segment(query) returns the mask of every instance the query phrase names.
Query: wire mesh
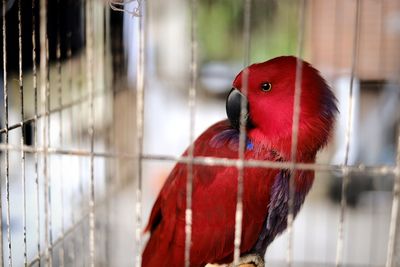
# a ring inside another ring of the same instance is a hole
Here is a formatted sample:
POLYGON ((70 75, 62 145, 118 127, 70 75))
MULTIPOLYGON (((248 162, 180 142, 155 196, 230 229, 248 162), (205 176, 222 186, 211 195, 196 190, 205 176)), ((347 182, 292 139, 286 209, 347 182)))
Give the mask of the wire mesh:
MULTIPOLYGON (((240 116, 239 139, 238 155, 239 159, 237 167, 238 171, 237 186, 237 194, 235 216, 235 231, 234 244, 233 265, 235 266, 239 264, 240 254, 240 249, 242 241, 243 204, 244 178, 244 167, 246 144, 246 122, 247 106, 244 98, 242 98, 240 105, 240 116)), ((243 16, 243 61, 244 65, 243 78, 242 93, 247 96, 249 85, 249 71, 247 67, 250 61, 250 56, 251 34, 250 30, 251 12, 251 0, 243 1, 244 9, 243 16)))
MULTIPOLYGON (((32 0, 32 73, 33 79, 34 101, 34 120, 37 121, 38 117, 37 118, 38 112, 38 98, 37 75, 36 52, 36 25, 35 21, 36 15, 36 8, 35 0, 32 0)), ((37 243, 37 258, 40 263, 41 260, 40 256, 41 250, 40 238, 41 233, 40 226, 40 194, 39 187, 40 189, 39 180, 38 152, 34 152, 34 166, 35 178, 36 200, 36 211, 37 215, 36 221, 37 243)), ((34 144, 33 143, 35 149, 38 144, 37 125, 35 122, 33 126, 34 144)))
MULTIPOLYGON (((60 2, 61 1, 57 0, 57 19, 56 24, 57 30, 56 37, 56 47, 57 81, 58 105, 60 108, 63 104, 63 95, 62 74, 61 51, 61 45, 60 12, 60 2)), ((64 177, 61 167, 59 171, 60 187, 59 191, 61 200, 60 199, 61 205, 61 227, 61 237, 63 241, 59 253, 58 257, 60 258, 59 266, 64 267, 65 265, 65 249, 64 234, 65 230, 64 219, 64 177)), ((63 147, 63 110, 60 109, 59 114, 59 126, 58 124, 59 130, 58 136, 59 142, 59 147, 63 147)), ((63 166, 63 160, 60 156, 59 161, 60 166, 63 166)))
POLYGON ((136 174, 137 185, 136 192, 136 205, 135 209, 136 219, 136 229, 135 233, 136 247, 136 266, 141 266, 142 227, 142 196, 143 192, 142 179, 142 166, 144 123, 144 100, 145 78, 145 54, 146 34, 145 36, 146 3, 141 1, 137 1, 140 14, 139 21, 139 51, 137 67, 136 102, 136 130, 137 134, 136 141, 136 174))
POLYGON ((89 245, 90 261, 89 266, 94 267, 95 265, 95 197, 95 191, 94 168, 94 158, 93 154, 94 150, 94 137, 95 133, 94 124, 94 108, 93 97, 94 85, 93 76, 94 78, 93 69, 94 61, 93 48, 94 44, 93 35, 93 7, 92 1, 88 0, 86 3, 86 60, 87 87, 89 92, 89 127, 88 131, 90 142, 90 182, 89 205, 89 245))
MULTIPOLYGON (((6 1, 4 0, 3 1, 2 9, 3 13, 2 25, 3 43, 3 86, 4 94, 3 92, 4 100, 3 98, 4 108, 4 122, 6 129, 8 126, 8 122, 9 116, 8 111, 8 95, 7 72, 7 58, 6 51, 7 53, 6 39, 7 41, 6 34, 6 16, 5 18, 6 10, 6 1)), ((6 220, 7 234, 8 254, 9 252, 8 261, 8 265, 12 266, 11 246, 10 221, 10 208, 9 185, 9 155, 8 151, 5 151, 5 164, 4 162, 5 170, 6 192, 6 209, 7 218, 6 220)), ((7 144, 9 141, 9 134, 7 129, 5 135, 6 136, 5 141, 7 144)))
MULTIPOLYGON (((3 21, 11 20, 10 27, 4 23, 3 41, 4 49, 7 53, 3 53, 4 59, 8 55, 6 34, 9 33, 7 27, 14 29, 18 32, 18 60, 17 79, 19 88, 19 102, 17 107, 13 99, 12 112, 20 108, 20 117, 17 122, 12 118, 13 123, 6 117, 2 118, 1 135, 12 137, 1 144, 3 148, 1 154, 9 154, 10 145, 27 149, 19 149, 21 169, 14 166, 16 160, 11 152, 11 168, 20 170, 20 178, 21 195, 16 190, 17 183, 7 181, 7 185, 12 187, 6 197, 12 207, 9 213, 11 220, 9 224, 10 234, 7 243, 7 250, 5 254, 8 259, 8 266, 14 265, 35 266, 39 264, 63 266, 72 262, 79 265, 86 261, 78 259, 86 252, 83 238, 76 234, 89 221, 90 209, 82 211, 83 219, 76 219, 77 212, 71 210, 70 198, 67 204, 67 213, 64 201, 65 191, 71 183, 64 184, 65 160, 71 164, 71 159, 59 153, 49 153, 49 148, 54 145, 58 149, 71 146, 72 135, 82 136, 80 129, 71 127, 71 123, 77 118, 77 110, 83 105, 85 113, 90 103, 105 98, 105 93, 99 90, 85 94, 70 94, 63 90, 66 79, 72 92, 78 84, 82 88, 82 79, 80 74, 76 80, 77 72, 72 66, 82 65, 84 61, 76 56, 76 48, 72 48, 71 33, 61 36, 60 17, 59 11, 55 12, 57 19, 56 27, 57 37, 49 41, 46 27, 46 23, 41 23, 40 61, 41 65, 40 72, 41 78, 37 80, 36 67, 37 61, 36 44, 39 36, 35 32, 39 13, 42 20, 48 18, 47 7, 52 6, 45 1, 40 4, 36 1, 31 2, 31 7, 19 2, 10 8, 16 8, 18 12, 18 20, 15 25, 10 14, 2 17, 3 21), (32 45, 32 76, 25 66, 29 65, 25 47, 29 47, 25 41, 31 39, 32 45), (22 237, 20 240, 18 227, 12 227, 12 217, 21 215, 21 229, 22 237), (16 130, 20 132, 18 145, 13 140, 16 130), (53 60, 53 45, 55 45, 55 69, 49 62, 53 60), (26 25, 31 31, 30 37, 23 35, 26 25), (65 214, 72 218, 72 222, 65 224, 65 214), (31 12, 31 26, 28 21, 29 15, 25 19, 26 11, 31 12), (83 251, 76 250, 75 244, 82 245, 83 251), (21 201, 14 202, 16 194, 21 197, 21 201), (70 101, 64 101, 64 95, 70 95, 70 101), (34 198, 27 188, 35 190, 34 198), (36 243, 36 254, 32 248, 32 243, 36 243), (64 66, 64 57, 67 57, 68 66, 64 66), (70 126, 71 132, 67 132, 64 125, 70 126), (78 236, 71 241, 70 234, 78 236), (39 80, 40 94, 36 89, 39 80), (60 40, 67 40, 65 47, 60 40), (25 204, 28 199, 29 205, 28 211, 25 204), (70 120, 65 120, 67 115, 71 115, 70 120), (26 81, 32 77, 32 83, 26 81), (17 241, 17 246, 10 246, 17 241), (69 77, 64 80, 63 75, 69 77), (21 212, 17 211, 21 205, 21 212), (36 217, 33 222, 32 215, 36 217), (18 249, 20 243, 22 250, 18 249), (43 148, 42 152, 37 151, 43 148)), ((5 97, 0 100, 9 111, 8 98, 8 77, 3 75, 5 97)), ((81 158, 90 158, 90 148, 87 155, 75 155, 76 159, 81 158)), ((6 60, 2 60, 4 65, 3 70, 6 74, 7 66, 12 66, 6 60)), ((2 160, 2 168, 10 165, 2 160)), ((60 0, 54 5, 60 10, 60 0)), ((90 231, 82 230, 89 238, 90 231)), ((105 6, 97 4, 97 11, 105 6)), ((91 262, 94 266, 94 253, 91 262)), ((85 199, 81 194, 79 201, 85 199)), ((90 63, 89 70, 95 64, 90 63)), ((15 74, 12 69, 11 78, 15 74)), ((81 123, 78 119, 77 127, 81 123)), ((3 11, 9 11, 6 7, 3 11)), ((69 198, 71 193, 67 191, 69 198)))
POLYGON ((296 167, 297 159, 299 123, 300 119, 301 103, 300 104, 301 97, 303 73, 303 63, 301 60, 303 52, 303 46, 305 22, 305 9, 306 1, 301 1, 299 9, 299 30, 297 42, 297 56, 298 58, 296 62, 295 83, 294 95, 293 112, 292 134, 291 143, 291 154, 290 154, 292 166, 290 169, 291 173, 289 189, 288 209, 289 211, 287 218, 287 228, 289 239, 288 238, 287 257, 287 265, 292 267, 293 258, 292 254, 293 246, 293 233, 294 209, 295 187, 296 167))
POLYGON ((189 114, 190 118, 189 133, 189 141, 188 156, 190 160, 187 164, 186 193, 185 229, 185 251, 184 255, 185 259, 185 267, 190 267, 190 252, 192 241, 192 204, 193 181, 194 169, 193 171, 194 146, 195 115, 197 80, 197 51, 198 47, 197 34, 197 1, 195 0, 190 1, 191 15, 190 42, 191 49, 190 54, 190 84, 188 98, 189 114))
POLYGON ((345 143, 346 147, 344 159, 343 177, 341 195, 341 205, 340 220, 338 230, 337 250, 336 259, 336 266, 342 266, 343 243, 344 241, 344 230, 345 212, 347 203, 346 198, 346 192, 349 180, 349 173, 347 167, 349 164, 350 138, 352 131, 353 109, 354 100, 353 89, 358 57, 359 43, 360 21, 360 14, 361 2, 357 0, 356 6, 356 10, 354 28, 355 33, 353 40, 353 49, 352 58, 351 75, 349 87, 349 100, 348 115, 349 117, 346 132, 345 143))
MULTIPOLYGON (((23 82, 22 59, 22 27, 21 4, 20 0, 18 2, 18 35, 19 65, 19 71, 18 69, 19 75, 19 80, 20 102, 21 108, 20 112, 21 116, 21 121, 25 120, 24 119, 24 105, 23 82)), ((26 188, 25 165, 25 152, 21 150, 21 175, 23 195, 23 227, 24 251, 23 255, 24 259, 24 265, 27 265, 27 255, 26 232, 26 188)), ((21 142, 20 140, 21 147, 24 143, 24 136, 25 138, 23 125, 22 124, 21 131, 21 142)))
POLYGON ((393 191, 393 200, 391 217, 390 224, 389 236, 388 241, 388 249, 386 261, 386 267, 392 266, 396 266, 398 259, 396 260, 396 249, 398 245, 398 227, 400 204, 400 170, 400 134, 398 138, 397 157, 397 169, 395 175, 395 181, 393 191))
MULTIPOLYGON (((193 165, 234 167, 238 169, 238 179, 234 242, 234 264, 239 262, 242 231, 244 169, 249 167, 287 169, 292 171, 291 182, 297 171, 308 170, 324 173, 341 173, 341 202, 335 247, 329 251, 336 251, 336 257, 320 265, 348 266, 350 262, 347 248, 350 220, 347 193, 353 175, 388 176, 394 177, 391 219, 388 223, 386 263, 373 263, 371 258, 370 266, 397 266, 398 226, 400 190, 400 149, 397 145, 395 164, 351 162, 352 122, 358 119, 351 106, 354 100, 353 87, 358 74, 359 57, 365 2, 355 1, 354 28, 350 74, 348 115, 345 143, 345 161, 338 163, 323 162, 311 163, 297 162, 296 153, 300 106, 302 62, 297 61, 292 135, 291 162, 275 162, 244 159, 246 128, 241 126, 238 159, 194 156, 193 142, 203 124, 200 112, 209 93, 204 93, 203 50, 204 40, 202 24, 204 1, 192 0, 184 7, 190 20, 179 21, 187 26, 185 49, 187 55, 182 84, 187 93, 181 103, 187 107, 188 136, 189 148, 187 156, 178 156, 161 151, 153 154, 147 139, 151 139, 150 126, 153 114, 149 114, 154 85, 169 88, 167 85, 148 80, 161 79, 154 58, 164 50, 154 52, 163 41, 156 35, 158 28, 164 28, 157 20, 157 11, 161 1, 109 1, 109 5, 98 1, 79 1, 82 31, 83 40, 81 45, 75 43, 76 33, 71 25, 64 24, 72 13, 63 14, 64 1, 32 0, 28 10, 21 0, 16 1, 17 24, 7 23, 8 1, 2 0, 3 87, 3 107, 0 148, 2 159, 0 214, 7 220, 0 220, 1 259, 0 266, 113 266, 141 266, 141 249, 146 239, 142 233, 148 207, 149 175, 148 164, 164 164, 183 163, 187 165, 184 258, 185 266, 190 266, 192 222, 193 165), (121 41, 110 36, 116 32, 111 23, 114 15, 120 20, 123 15, 116 11, 126 10, 130 23, 135 23, 136 49, 134 65, 134 87, 123 80, 127 70, 116 70, 116 65, 123 66, 127 55, 118 55, 114 50, 124 50, 121 41), (8 71, 11 55, 8 43, 10 27, 18 33, 18 70, 8 71), (122 202, 134 203, 127 210, 119 211, 117 201, 128 186, 130 190, 130 197, 122 202), (125 242, 133 249, 121 259, 113 246, 125 242), (130 225, 129 231, 122 227, 126 241, 114 235, 123 222, 130 225), (32 144, 25 143, 29 135, 27 128, 32 127, 32 144), (18 94, 8 88, 14 88, 13 77, 18 83, 18 94), (32 50, 31 58, 24 53, 24 46, 32 50), (31 13, 30 25, 25 23, 30 17, 24 18, 25 11, 31 13), (21 221, 21 233, 16 225, 13 220, 21 221), (25 31, 25 27, 31 29, 28 36, 25 31), (15 182, 15 170, 20 178, 15 182), (123 117, 129 112, 130 118, 123 117)), ((243 41, 239 58, 247 66, 255 59, 251 51, 259 45, 252 28, 256 27, 258 0, 240 2, 239 23, 242 28, 238 39, 243 41)), ((307 42, 308 22, 306 18, 315 2, 303 0, 290 7, 298 14, 295 55, 302 58, 307 42)), ((288 239, 286 254, 279 258, 279 263, 289 266, 297 265, 299 261, 296 239, 301 228, 294 229, 293 198, 294 183, 291 183, 288 223, 288 239)), ((387 44, 380 42, 381 65, 388 65, 382 51, 387 44)), ((340 11, 344 4, 335 0, 335 8, 340 11)), ((246 107, 243 102, 241 119, 243 122, 246 107)), ((244 91, 247 87, 246 68, 244 74, 244 91)), ((169 4, 175 8, 181 3, 173 1, 169 4)), ((334 58, 335 64, 341 64, 340 59, 334 58)), ((339 26, 339 16, 333 24, 339 26)))

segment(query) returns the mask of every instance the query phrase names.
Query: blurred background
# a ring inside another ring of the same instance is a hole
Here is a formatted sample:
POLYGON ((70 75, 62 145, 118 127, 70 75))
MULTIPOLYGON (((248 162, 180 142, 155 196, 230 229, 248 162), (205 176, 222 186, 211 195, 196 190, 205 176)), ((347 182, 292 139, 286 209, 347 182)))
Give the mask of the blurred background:
MULTIPOLYGON (((112 5, 124 8, 126 12, 112 10, 108 2, 99 0, 67 0, 47 1, 46 26, 48 45, 40 44, 40 11, 44 7, 37 1, 4 0, 2 6, 3 30, 1 65, 0 116, 1 233, 2 243, 0 266, 39 266, 47 264, 54 266, 91 266, 90 251, 95 248, 94 266, 134 266, 137 249, 135 241, 138 174, 136 138, 138 50, 139 46, 139 18, 130 13, 137 7, 144 7, 145 63, 143 156, 141 162, 142 200, 141 227, 145 226, 153 203, 164 181, 176 162, 159 158, 180 156, 190 143, 190 113, 188 101, 190 83, 191 13, 190 1, 178 0, 126 1, 126 5, 112 5), (47 54, 46 81, 40 79, 40 55, 47 54), (90 245, 90 234, 94 230, 96 243, 90 245), (89 219, 94 213, 95 225, 90 227, 89 219), (94 195, 94 210, 91 205, 94 195)), ((348 165, 359 167, 357 172, 349 172, 343 226, 343 252, 340 256, 340 266, 386 266, 395 177, 393 171, 400 163, 396 162, 400 117, 400 2, 396 0, 251 0, 250 63, 261 62, 282 55, 300 55, 322 72, 338 98, 340 113, 331 142, 318 156, 318 163, 325 165, 345 165, 347 125, 351 125, 348 165), (379 168, 383 171, 367 171, 379 168)), ((225 119, 225 98, 237 73, 244 67, 245 57, 243 35, 244 1, 220 0, 197 0, 198 73, 194 131, 196 136, 216 121, 225 119)), ((338 230, 340 226, 343 172, 317 171, 314 186, 294 224, 293 266, 337 266, 338 230)), ((273 242, 266 254, 266 266, 286 266, 288 235, 283 234, 273 242)), ((396 246, 392 266, 400 266, 400 249, 396 246)), ((400 241, 398 233, 394 239, 400 241)))

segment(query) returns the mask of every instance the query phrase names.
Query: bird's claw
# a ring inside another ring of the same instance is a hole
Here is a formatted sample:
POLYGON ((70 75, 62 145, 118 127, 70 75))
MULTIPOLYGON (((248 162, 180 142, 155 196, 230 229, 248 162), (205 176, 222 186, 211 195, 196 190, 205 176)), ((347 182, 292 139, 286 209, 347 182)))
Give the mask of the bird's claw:
POLYGON ((248 254, 241 257, 240 256, 239 263, 236 265, 234 265, 234 263, 229 264, 228 267, 248 267, 252 266, 259 267, 264 267, 264 261, 262 257, 260 255, 256 254, 248 254))

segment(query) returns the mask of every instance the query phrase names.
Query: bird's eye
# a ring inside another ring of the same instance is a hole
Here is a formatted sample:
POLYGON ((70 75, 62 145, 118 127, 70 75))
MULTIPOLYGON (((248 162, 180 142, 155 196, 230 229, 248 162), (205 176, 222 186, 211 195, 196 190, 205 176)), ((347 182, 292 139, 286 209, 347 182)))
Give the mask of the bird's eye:
POLYGON ((271 90, 272 88, 272 84, 269 82, 265 82, 261 84, 261 90, 265 92, 267 92, 271 90))

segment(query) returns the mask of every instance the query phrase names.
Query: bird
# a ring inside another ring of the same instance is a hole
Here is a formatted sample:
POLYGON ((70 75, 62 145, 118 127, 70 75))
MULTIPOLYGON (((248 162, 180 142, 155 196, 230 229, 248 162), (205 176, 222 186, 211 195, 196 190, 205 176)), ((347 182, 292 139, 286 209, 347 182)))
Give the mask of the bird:
MULTIPOLYGON (((241 122, 240 118, 242 102, 247 106, 244 124, 246 134, 244 144, 244 160, 254 160, 278 162, 288 162, 293 158, 291 154, 296 75, 297 64, 301 63, 301 80, 300 109, 298 120, 297 146, 295 158, 296 162, 315 163, 317 153, 328 143, 338 111, 336 98, 321 73, 309 63, 295 56, 280 56, 261 63, 252 64, 240 72, 234 80, 226 101, 227 118, 212 125, 195 140, 193 146, 193 156, 238 159, 241 122)), ((276 237, 286 229, 289 204, 290 179, 294 179, 293 214, 297 215, 313 183, 314 177, 314 170, 296 170, 250 166, 243 166, 243 213, 240 249, 240 263, 264 266, 264 258, 267 248, 276 237)), ((193 164, 192 213, 192 227, 189 259, 191 267, 200 267, 210 264, 232 264, 234 253, 235 221, 238 187, 238 167, 232 166, 193 164)), ((142 267, 185 266, 185 233, 186 187, 188 172, 188 163, 178 162, 172 170, 165 182, 153 206, 145 232, 151 233, 149 239, 142 253, 142 267)), ((189 156, 189 150, 185 150, 183 156, 189 156)))

